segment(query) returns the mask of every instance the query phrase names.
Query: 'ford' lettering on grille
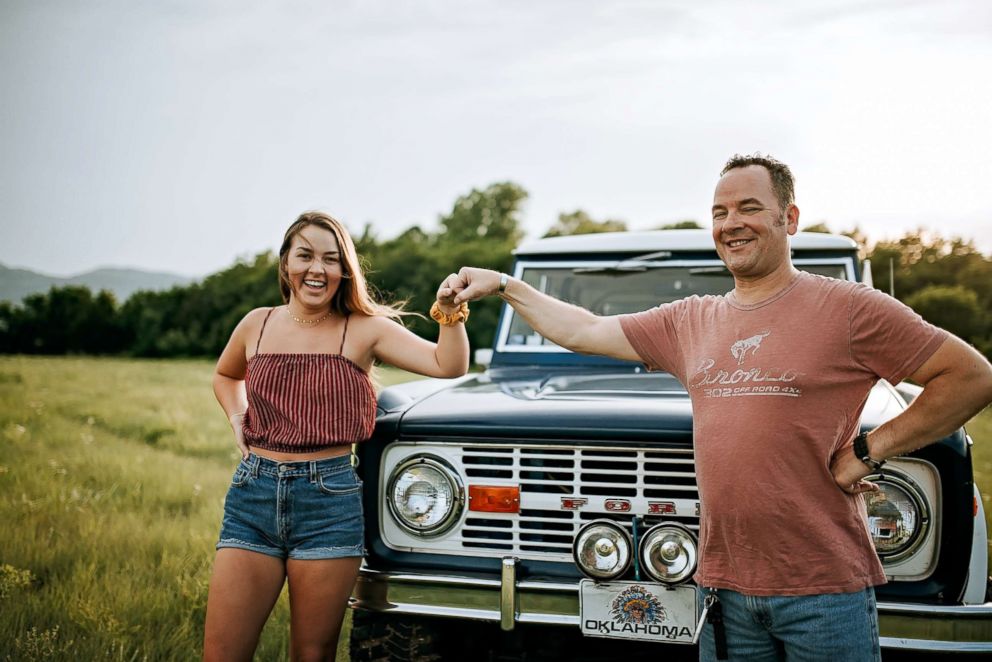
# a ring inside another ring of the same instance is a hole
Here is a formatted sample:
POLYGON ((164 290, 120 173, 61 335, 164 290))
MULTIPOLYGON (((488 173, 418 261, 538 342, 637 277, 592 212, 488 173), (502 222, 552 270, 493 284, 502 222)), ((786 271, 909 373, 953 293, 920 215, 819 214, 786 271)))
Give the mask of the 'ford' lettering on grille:
POLYGON ((561 508, 564 510, 579 510, 589 501, 585 498, 563 497, 561 499, 561 508))
POLYGON ((607 499, 604 504, 605 510, 611 512, 627 512, 631 510, 631 502, 626 499, 607 499))
POLYGON ((651 514, 664 514, 673 515, 677 512, 675 502, 648 502, 648 512, 651 514))

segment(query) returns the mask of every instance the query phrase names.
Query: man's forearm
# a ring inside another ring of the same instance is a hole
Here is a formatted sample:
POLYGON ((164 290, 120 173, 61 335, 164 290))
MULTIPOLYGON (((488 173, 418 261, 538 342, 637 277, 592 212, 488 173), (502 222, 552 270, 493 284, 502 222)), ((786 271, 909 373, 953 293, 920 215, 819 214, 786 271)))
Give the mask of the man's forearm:
POLYGON ((870 455, 876 459, 883 459, 904 454, 925 446, 950 434, 969 420, 986 406, 989 400, 988 391, 954 379, 952 375, 942 375, 934 378, 904 412, 880 426, 869 435, 870 455))
POLYGON ((523 282, 491 270, 468 267, 464 267, 456 274, 460 282, 450 288, 446 287, 439 290, 439 296, 448 296, 454 291, 453 303, 457 304, 497 294, 504 298, 531 327, 545 338, 563 347, 579 353, 599 355, 638 362, 640 358, 626 337, 618 317, 614 316, 598 316, 580 307, 572 305, 540 292, 523 282), (501 288, 501 282, 505 283, 505 287, 501 288))
POLYGON ((588 342, 584 342, 584 330, 597 322, 599 317, 585 309, 565 302, 540 292, 531 286, 517 279, 510 278, 504 291, 501 295, 528 324, 545 338, 565 348, 582 353, 597 353, 597 348, 590 347, 588 342))
MULTIPOLYGON (((908 453, 947 436, 984 408, 992 399, 992 366, 975 350, 957 338, 949 337, 934 354, 911 378, 923 386, 923 391, 906 410, 869 433, 867 438, 868 456, 875 460, 883 460, 908 453)), ((831 471, 839 486, 850 493, 865 491, 863 478, 874 470, 849 451, 845 450, 832 458, 831 471)))
POLYGON ((912 378, 923 385, 923 391, 904 412, 880 426, 869 435, 869 450, 872 458, 882 459, 908 453, 944 437, 968 421, 992 401, 992 367, 982 355, 956 337, 949 337, 933 356, 912 378))

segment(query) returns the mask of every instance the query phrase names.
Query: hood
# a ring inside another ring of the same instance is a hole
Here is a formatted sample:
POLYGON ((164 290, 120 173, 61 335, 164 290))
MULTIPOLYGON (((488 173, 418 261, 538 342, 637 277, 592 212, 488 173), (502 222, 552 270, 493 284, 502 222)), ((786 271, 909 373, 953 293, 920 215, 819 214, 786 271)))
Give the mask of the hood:
POLYGON ((484 436, 490 438, 539 438, 660 440, 689 438, 692 429, 691 408, 687 394, 677 380, 668 374, 626 371, 592 372, 587 370, 550 372, 544 366, 540 370, 528 369, 493 371, 477 375, 438 391, 414 403, 402 416, 399 433, 405 438, 422 435, 484 436))
MULTIPOLYGON (((666 373, 647 373, 640 370, 567 370, 549 371, 545 365, 537 369, 494 370, 450 383, 411 403, 402 415, 399 427, 402 438, 450 436, 525 439, 561 439, 655 441, 687 441, 691 438, 692 420, 691 404, 687 393, 678 380, 666 373)), ((903 410, 904 404, 891 387, 882 382, 872 390, 862 418, 863 425, 873 427, 903 410)))

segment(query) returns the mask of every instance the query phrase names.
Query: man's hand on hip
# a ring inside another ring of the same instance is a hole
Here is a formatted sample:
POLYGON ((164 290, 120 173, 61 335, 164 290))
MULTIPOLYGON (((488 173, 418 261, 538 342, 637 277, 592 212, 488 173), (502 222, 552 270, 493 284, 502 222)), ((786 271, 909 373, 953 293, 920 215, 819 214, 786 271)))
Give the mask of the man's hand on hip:
POLYGON ((831 473, 838 486, 844 491, 850 494, 856 494, 876 491, 880 489, 877 485, 863 479, 872 472, 869 467, 856 457, 850 446, 844 446, 838 452, 831 463, 831 473))

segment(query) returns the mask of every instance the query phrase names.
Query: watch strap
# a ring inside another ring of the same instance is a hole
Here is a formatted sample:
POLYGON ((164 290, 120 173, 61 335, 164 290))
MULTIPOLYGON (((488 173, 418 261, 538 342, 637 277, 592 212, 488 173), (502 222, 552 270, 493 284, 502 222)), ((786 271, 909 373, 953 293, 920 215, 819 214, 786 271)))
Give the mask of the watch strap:
POLYGON ((879 471, 886 462, 885 460, 876 460, 870 456, 867 440, 867 433, 862 432, 855 438, 853 446, 853 451, 856 457, 874 471, 879 471))

